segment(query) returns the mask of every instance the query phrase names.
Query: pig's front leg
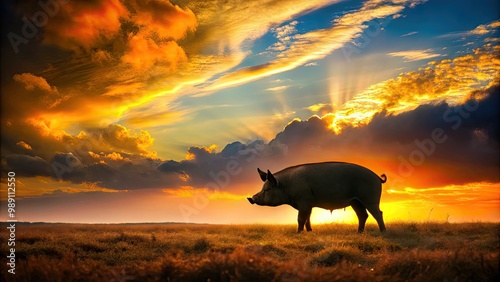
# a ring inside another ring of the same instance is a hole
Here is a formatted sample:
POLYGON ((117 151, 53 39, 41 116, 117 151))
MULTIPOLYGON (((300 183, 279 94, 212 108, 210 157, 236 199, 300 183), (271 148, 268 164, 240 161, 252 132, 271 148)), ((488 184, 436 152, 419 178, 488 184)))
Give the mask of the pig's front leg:
POLYGON ((308 208, 301 208, 299 209, 298 218, 298 233, 302 232, 304 230, 304 226, 306 223, 307 221, 307 225, 306 227, 308 231, 311 231, 312 230, 310 225, 309 220, 311 214, 312 208, 310 207, 306 207, 308 208))

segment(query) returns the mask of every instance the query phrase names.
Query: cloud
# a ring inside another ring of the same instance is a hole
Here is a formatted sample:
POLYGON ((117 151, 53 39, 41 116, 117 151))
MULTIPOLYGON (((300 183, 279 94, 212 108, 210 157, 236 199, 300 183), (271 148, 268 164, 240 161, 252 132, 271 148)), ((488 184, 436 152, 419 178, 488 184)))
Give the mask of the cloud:
POLYGON ((397 57, 401 57, 405 59, 405 62, 415 61, 422 60, 443 56, 442 54, 438 54, 434 53, 432 49, 428 49, 424 50, 412 50, 393 52, 387 54, 390 56, 397 57))
POLYGON ((148 32, 152 32, 155 33, 162 38, 176 40, 184 38, 187 34, 187 32, 194 32, 198 24, 195 14, 189 8, 183 9, 176 5, 174 5, 168 1, 153 0, 141 1, 135 1, 130 1, 130 4, 136 12, 131 15, 131 20, 148 32))
POLYGON ((287 86, 277 86, 275 87, 268 88, 266 89, 267 91, 278 92, 283 91, 287 89, 289 87, 287 86))
POLYGON ((259 139, 248 144, 244 144, 240 142, 234 142, 227 145, 220 151, 217 151, 215 147, 197 147, 193 146, 188 149, 188 155, 186 159, 179 162, 172 160, 167 161, 158 166, 158 170, 169 175, 176 175, 186 179, 185 185, 206 188, 214 190, 225 189, 231 190, 243 183, 254 182, 258 180, 255 167, 258 163, 262 164, 281 159, 287 154, 286 148, 277 142, 270 144, 266 144, 259 139))
POLYGON ((23 176, 49 176, 53 175, 51 167, 47 161, 37 156, 24 155, 20 154, 12 154, 2 159, 2 167, 7 167, 11 169, 8 171, 15 171, 16 175, 23 176))
MULTIPOLYGON (((324 0, 308 1, 298 3, 292 0, 277 1, 273 0, 251 1, 244 2, 238 1, 228 1, 221 3, 215 0, 201 2, 187 1, 192 10, 196 15, 199 22, 199 26, 197 32, 197 42, 192 47, 214 54, 222 54, 227 52, 225 50, 232 52, 241 52, 245 40, 254 40, 259 38, 271 29, 278 25, 290 20, 295 16, 305 12, 309 12, 319 8, 337 2, 324 0)), ((283 34, 284 29, 278 33, 283 34)))
POLYGON ((130 1, 134 11, 131 16, 131 21, 138 26, 140 31, 133 35, 129 35, 128 42, 128 49, 121 58, 122 62, 130 64, 136 68, 141 69, 145 69, 150 68, 157 63, 166 64, 168 69, 175 70, 178 64, 187 61, 187 57, 183 48, 175 41, 184 38, 188 32, 194 32, 198 24, 194 13, 188 9, 183 9, 167 1, 150 0, 146 1, 130 1))
POLYGON ((461 37, 464 39, 469 36, 483 36, 487 34, 495 32, 500 26, 500 20, 498 20, 487 24, 483 24, 479 25, 475 28, 472 30, 459 32, 455 32, 442 35, 438 36, 437 38, 461 37))
POLYGON ((132 154, 138 154, 143 156, 155 158, 157 153, 147 150, 154 144, 154 139, 149 132, 142 130, 138 133, 123 126, 116 124, 112 124, 105 128, 90 129, 79 134, 75 139, 79 139, 80 142, 87 141, 91 144, 96 144, 97 149, 101 149, 105 148, 107 152, 116 151, 132 154))
POLYGON ((315 30, 301 34, 294 35, 292 42, 286 50, 281 51, 275 60, 263 64, 243 68, 225 75, 215 80, 207 89, 213 90, 230 87, 294 69, 309 62, 323 58, 334 51, 342 47, 355 38, 361 35, 364 29, 368 27, 365 23, 375 19, 384 18, 398 13, 404 9, 406 2, 402 1, 397 4, 374 1, 367 1, 361 9, 344 15, 334 21, 332 26, 328 28, 315 30))
POLYGON ((51 94, 58 94, 57 88, 49 85, 45 78, 34 75, 30 73, 24 73, 20 74, 17 74, 13 76, 14 81, 18 82, 24 85, 25 89, 31 91, 37 89, 39 89, 46 93, 51 94))
POLYGON ((49 84, 45 78, 29 73, 23 73, 19 74, 15 74, 13 77, 14 81, 23 85, 24 89, 28 91, 28 95, 34 100, 40 102, 44 106, 48 108, 52 108, 56 106, 62 102, 63 98, 56 87, 49 84), (33 94, 38 95, 33 98, 33 94))
POLYGON ((330 104, 322 103, 320 103, 312 105, 306 108, 314 114, 319 114, 322 116, 323 116, 331 112, 332 112, 332 105, 330 104))
MULTIPOLYGON (((84 2, 76 1, 71 1, 67 3, 59 5, 59 11, 47 21, 47 25, 44 28, 44 37, 43 42, 47 44, 52 44, 67 49, 78 51, 82 48, 89 51, 92 47, 98 46, 115 37, 119 31, 121 26, 120 19, 128 16, 128 11, 121 1, 117 0, 93 0, 84 2)), ((34 8, 40 8, 35 5, 34 8)))
MULTIPOLYGON (((180 41, 195 31, 198 24, 194 13, 188 8, 182 8, 167 1, 114 1, 93 0, 84 2, 70 2, 58 5, 58 12, 51 15, 46 25, 40 27, 40 35, 32 40, 45 43, 37 49, 38 58, 33 59, 41 66, 49 62, 51 67, 15 75, 13 80, 26 87, 20 94, 24 100, 37 91, 45 93, 43 98, 31 99, 26 104, 37 110, 24 113, 35 119, 46 120, 63 131, 76 123, 89 127, 115 123, 121 115, 162 95, 166 102, 170 93, 195 77, 199 79, 199 73, 189 74, 184 66, 182 72, 178 70, 181 65, 187 64, 188 58, 180 41), (179 74, 186 72, 188 77, 179 74)), ((13 7, 29 18, 41 8, 34 1, 13 7)), ((15 85, 3 86, 3 90, 19 92, 15 85)), ((13 106, 11 112, 18 112, 18 106, 13 106)), ((186 45, 190 40, 182 42, 186 45)), ((190 62, 197 63, 196 59, 190 62)), ((17 104, 13 101, 10 105, 17 104)))
POLYGON ((299 152, 301 148, 311 148, 324 142, 324 138, 332 135, 332 131, 329 128, 329 124, 327 119, 322 119, 317 116, 312 116, 306 121, 294 120, 287 125, 283 131, 277 134, 275 138, 268 143, 272 145, 275 143, 286 145, 288 152, 299 152))
POLYGON ((174 71, 179 63, 187 61, 187 57, 183 49, 174 41, 168 41, 164 43, 156 43, 153 39, 144 37, 141 33, 130 37, 128 44, 129 51, 120 58, 122 62, 130 64, 135 68, 140 69, 147 69, 152 67, 155 63, 159 62, 168 64, 170 70, 174 71))
MULTIPOLYGON (((176 175, 168 175, 159 171, 156 169, 160 162, 156 160, 140 156, 120 153, 99 154, 93 153, 85 154, 82 152, 68 153, 57 153, 50 160, 45 160, 37 156, 34 157, 26 155, 10 155, 2 160, 2 169, 7 169, 26 179, 42 176, 49 177, 51 182, 61 181, 78 185, 86 183, 93 183, 94 190, 104 191, 113 190, 161 189, 170 185, 176 187, 182 184, 183 180, 176 175)), ((55 186, 61 188, 61 184, 55 186)))
MULTIPOLYGON (((135 154, 147 157, 156 158, 156 152, 149 150, 154 143, 154 139, 149 132, 142 130, 138 132, 117 124, 112 124, 103 128, 94 128, 81 131, 77 135, 72 135, 63 130, 52 129, 50 124, 43 121, 31 120, 24 125, 26 130, 10 136, 10 138, 20 137, 24 140, 30 140, 30 146, 35 149, 42 157, 47 158, 57 152, 66 151, 71 151, 84 150, 110 153, 115 152, 120 152, 130 154, 135 154)), ((17 153, 23 153, 16 141, 15 144, 9 145, 9 141, 4 143, 4 149, 17 153)), ((10 127, 6 129, 16 131, 16 129, 10 127)))
POLYGON ((16 145, 24 149, 29 150, 33 150, 31 146, 27 143, 23 141, 20 141, 16 143, 16 145))
POLYGON ((290 23, 274 29, 272 30, 275 34, 278 41, 272 45, 267 48, 266 50, 280 52, 286 50, 289 46, 293 37, 293 34, 296 33, 296 25, 299 23, 296 20, 291 22, 290 23))
POLYGON ((296 26, 298 23, 298 21, 296 19, 288 24, 282 26, 274 29, 275 34, 278 39, 282 39, 286 38, 296 32, 296 26))
POLYGON ((119 153, 113 152, 109 154, 106 155, 104 154, 99 155, 95 154, 90 154, 93 153, 89 151, 89 154, 93 157, 99 159, 101 156, 107 159, 113 160, 116 161, 131 161, 127 158, 125 158, 119 153))
POLYGON ((112 55, 109 51, 101 50, 97 49, 99 50, 93 50, 91 54, 91 61, 94 62, 101 64, 101 65, 105 63, 109 62, 113 60, 113 56, 112 55))
POLYGON ((500 27, 500 20, 496 20, 498 21, 495 21, 485 25, 480 25, 476 27, 476 28, 469 32, 468 31, 468 35, 472 34, 473 35, 482 35, 487 34, 494 31, 496 29, 500 27))
POLYGON ((496 79, 498 74, 497 70, 500 66, 500 62, 496 59, 500 51, 498 46, 487 45, 482 48, 475 49, 472 53, 450 59, 429 62, 426 66, 415 71, 402 73, 395 79, 390 79, 373 85, 356 95, 335 112, 334 127, 339 130, 346 126, 355 126, 367 123, 372 117, 383 108, 390 113, 399 113, 415 109, 419 104, 443 100, 451 104, 457 104, 463 102, 469 92, 496 79))
POLYGON ((414 32, 410 32, 402 35, 400 36, 403 37, 414 35, 418 33, 417 31, 412 31, 414 32))
POLYGON ((166 187, 177 187, 187 181, 176 174, 169 175, 161 172, 156 168, 163 162, 157 157, 156 152, 151 150, 155 140, 150 133, 144 130, 138 131, 127 128, 121 125, 115 124, 100 128, 89 128, 81 131, 77 134, 71 134, 66 131, 52 128, 50 123, 31 119, 30 123, 25 123, 20 127, 15 128, 18 123, 13 121, 12 125, 6 128, 7 134, 2 136, 2 150, 1 169, 12 171, 26 179, 36 178, 42 176, 47 177, 53 181, 61 181, 75 185, 80 185, 85 182, 94 183, 103 191, 107 189, 116 190, 155 189, 162 189, 166 187), (29 145, 21 140, 29 140, 29 145), (27 146, 31 146, 31 150, 27 150, 27 146))

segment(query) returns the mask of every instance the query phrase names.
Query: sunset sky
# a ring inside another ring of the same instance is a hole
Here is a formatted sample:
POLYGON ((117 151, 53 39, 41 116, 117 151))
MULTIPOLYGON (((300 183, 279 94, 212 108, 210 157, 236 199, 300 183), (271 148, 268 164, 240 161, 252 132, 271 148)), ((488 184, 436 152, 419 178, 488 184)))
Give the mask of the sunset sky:
MULTIPOLYGON (((1 96, 1 220, 6 220, 7 172, 16 172, 16 214, 19 221, 106 223, 129 222, 294 223, 298 212, 289 206, 261 207, 249 204, 245 198, 258 192, 262 186, 256 167, 275 172, 293 164, 322 161, 344 161, 357 163, 389 178, 383 186, 381 209, 388 224, 392 221, 500 221, 499 123, 500 45, 500 2, 493 0, 440 1, 436 0, 300 1, 282 0, 230 1, 107 0, 73 1, 69 0, 2 1, 1 96)), ((356 222, 355 213, 349 208, 332 212, 314 208, 311 223, 356 222)))

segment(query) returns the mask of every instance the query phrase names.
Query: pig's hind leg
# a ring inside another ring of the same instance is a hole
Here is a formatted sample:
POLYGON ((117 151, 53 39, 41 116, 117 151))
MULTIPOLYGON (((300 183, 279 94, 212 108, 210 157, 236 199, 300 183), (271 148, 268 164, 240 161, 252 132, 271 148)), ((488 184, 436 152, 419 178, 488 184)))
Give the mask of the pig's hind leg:
POLYGON ((305 224, 306 228, 306 229, 308 232, 312 231, 310 219, 311 215, 311 213, 309 213, 309 217, 307 219, 305 224))
POLYGON ((367 205, 367 207, 366 207, 370 213, 376 220, 379 226, 380 231, 382 232, 386 231, 386 229, 383 218, 383 214, 381 210, 379 209, 379 205, 378 203, 376 204, 367 205))
POLYGON ((359 224, 358 225, 358 233, 363 233, 364 231, 366 221, 368 217, 368 212, 367 214, 366 208, 359 200, 355 199, 354 199, 350 201, 351 208, 352 207, 356 214, 357 215, 359 224))

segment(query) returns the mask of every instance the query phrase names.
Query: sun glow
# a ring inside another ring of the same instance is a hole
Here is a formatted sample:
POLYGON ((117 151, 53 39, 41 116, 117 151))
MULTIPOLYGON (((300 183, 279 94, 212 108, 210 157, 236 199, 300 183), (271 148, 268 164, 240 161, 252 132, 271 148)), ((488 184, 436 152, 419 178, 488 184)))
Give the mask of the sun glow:
POLYGON ((342 127, 340 123, 338 123, 337 115, 335 114, 330 114, 334 117, 333 118, 330 124, 329 129, 330 129, 337 135, 339 135, 341 133, 342 129, 342 127))
POLYGON ((355 212, 350 208, 334 210, 332 211, 319 208, 314 208, 311 215, 311 223, 314 224, 342 223, 357 223, 357 218, 355 212))

